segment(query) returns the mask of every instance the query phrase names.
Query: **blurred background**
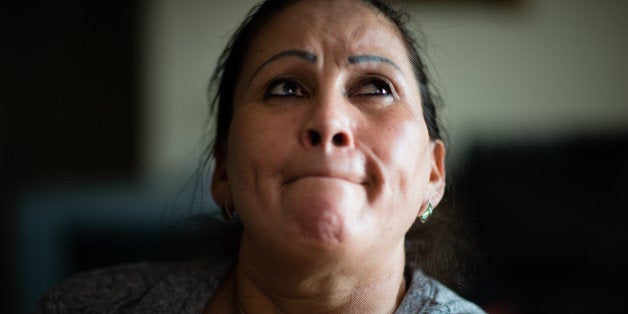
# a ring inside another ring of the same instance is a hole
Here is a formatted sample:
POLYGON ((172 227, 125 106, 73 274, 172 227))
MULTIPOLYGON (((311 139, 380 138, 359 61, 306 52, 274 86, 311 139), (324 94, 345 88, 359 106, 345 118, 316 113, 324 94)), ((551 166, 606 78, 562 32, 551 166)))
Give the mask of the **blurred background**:
MULTIPOLYGON (((178 259, 184 256, 161 249, 170 242, 173 223, 201 209, 179 200, 188 198, 186 179, 197 169, 208 136, 206 87, 218 56, 230 34, 255 1, 182 0, 184 1, 13 2, 1 10, 0 176, 0 307, 16 313, 28 313, 38 298, 59 279, 79 270, 150 258, 178 259)), ((460 208, 466 211, 487 254, 484 269, 468 292, 460 292, 493 313, 626 313, 626 224, 628 216, 628 79, 628 2, 619 0, 415 0, 405 3, 424 35, 421 39, 435 83, 444 101, 441 117, 449 136, 449 174, 460 208)), ((204 198, 205 207, 216 206, 204 198)))

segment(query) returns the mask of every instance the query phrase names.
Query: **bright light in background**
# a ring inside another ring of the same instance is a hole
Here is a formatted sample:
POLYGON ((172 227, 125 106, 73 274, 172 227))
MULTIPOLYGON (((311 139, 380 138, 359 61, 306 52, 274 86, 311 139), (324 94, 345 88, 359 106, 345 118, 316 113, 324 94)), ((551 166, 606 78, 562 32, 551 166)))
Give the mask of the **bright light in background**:
POLYGON ((145 36, 142 88, 144 115, 143 146, 143 174, 148 181, 163 180, 171 177, 176 171, 188 173, 197 168, 200 155, 207 145, 208 121, 208 105, 207 88, 209 80, 220 53, 226 44, 229 34, 233 31, 256 1, 232 1, 227 4, 222 1, 160 1, 147 2, 144 32, 145 36))
MULTIPOLYGON (((565 137, 571 134, 612 131, 628 125, 628 107, 626 93, 628 85, 628 44, 624 37, 628 22, 621 13, 628 11, 628 2, 608 0, 602 1, 531 0, 508 6, 478 1, 467 3, 452 1, 411 2, 408 8, 427 37, 428 60, 445 103, 441 116, 451 137, 450 156, 457 160, 471 141, 519 141, 565 137)), ((205 143, 207 108, 206 87, 217 58, 228 37, 255 1, 224 2, 187 0, 174 2, 162 1, 147 2, 143 69, 144 147, 144 175, 151 180, 166 176, 176 170, 188 171, 194 168, 205 143)))
POLYGON ((522 1, 518 8, 490 9, 485 6, 419 6, 417 19, 428 37, 428 52, 439 78, 445 102, 444 119, 452 136, 454 145, 467 146, 469 141, 521 141, 554 139, 582 133, 601 133, 625 129, 628 124, 628 100, 625 93, 628 83, 628 40, 624 39, 628 23, 622 14, 628 9, 628 3, 620 1, 540 1, 522 1))

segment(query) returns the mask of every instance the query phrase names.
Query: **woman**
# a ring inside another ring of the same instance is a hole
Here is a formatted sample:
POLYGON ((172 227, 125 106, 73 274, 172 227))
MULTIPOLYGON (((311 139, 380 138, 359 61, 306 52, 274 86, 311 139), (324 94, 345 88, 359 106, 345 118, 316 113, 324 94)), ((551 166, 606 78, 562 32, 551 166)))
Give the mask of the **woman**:
POLYGON ((378 1, 353 0, 285 1, 268 0, 255 9, 236 33, 221 58, 215 77, 220 82, 214 104, 218 106, 217 133, 213 148, 215 163, 211 193, 232 224, 236 220, 242 227, 237 258, 214 257, 208 262, 179 265, 144 264, 125 266, 78 275, 62 283, 41 301, 38 309, 45 311, 138 311, 230 313, 393 313, 483 313, 480 309, 455 294, 417 269, 406 268, 405 235, 416 221, 425 222, 442 197, 445 184, 444 151, 423 67, 412 41, 400 21, 399 14, 378 1))

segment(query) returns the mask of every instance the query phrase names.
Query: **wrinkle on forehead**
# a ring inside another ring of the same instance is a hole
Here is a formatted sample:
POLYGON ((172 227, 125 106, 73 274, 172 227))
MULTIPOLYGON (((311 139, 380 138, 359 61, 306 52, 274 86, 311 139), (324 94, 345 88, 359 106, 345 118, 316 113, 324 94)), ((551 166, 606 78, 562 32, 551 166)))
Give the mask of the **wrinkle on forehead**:
MULTIPOLYGON (((267 22, 253 39, 249 48, 250 50, 244 60, 243 70, 240 74, 240 81, 246 81, 252 78, 255 69, 273 55, 283 51, 296 49, 308 52, 318 57, 318 66, 322 67, 326 64, 335 64, 339 67, 345 67, 349 62, 348 57, 359 55, 377 55, 391 59, 402 68, 403 73, 411 72, 411 67, 406 48, 401 35, 392 21, 368 4, 358 0, 302 0, 289 6, 267 22)), ((239 84, 236 88, 244 88, 243 84, 239 84)), ((237 94, 243 92, 235 90, 237 94)))
MULTIPOLYGON (((357 52, 366 47, 385 47, 390 40, 391 33, 395 34, 400 41, 400 35, 393 23, 386 17, 366 3, 354 0, 326 0, 308 1, 304 0, 296 3, 280 13, 276 19, 270 23, 280 27, 293 23, 302 24, 306 29, 317 30, 303 35, 302 39, 305 43, 314 47, 321 44, 328 46, 345 47, 351 52, 357 52), (338 25, 342 26, 344 31, 338 32, 338 25), (385 27, 373 27, 378 24, 385 27)), ((323 45, 323 49, 328 48, 323 45)))

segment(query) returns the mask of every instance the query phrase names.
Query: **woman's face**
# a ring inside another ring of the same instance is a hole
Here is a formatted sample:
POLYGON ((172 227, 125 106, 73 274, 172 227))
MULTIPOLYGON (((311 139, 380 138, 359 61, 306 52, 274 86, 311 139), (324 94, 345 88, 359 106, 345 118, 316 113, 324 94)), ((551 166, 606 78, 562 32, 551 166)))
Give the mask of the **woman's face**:
POLYGON ((419 90, 403 44, 393 26, 370 8, 356 1, 301 1, 283 11, 266 26, 252 42, 235 90, 233 118, 227 142, 218 152, 212 190, 215 200, 220 204, 226 201, 235 208, 244 226, 244 241, 254 241, 256 245, 297 252, 305 251, 353 253, 359 256, 403 246, 404 235, 429 200, 435 206, 442 196, 444 185, 444 149, 440 141, 430 141, 423 117, 419 90))

